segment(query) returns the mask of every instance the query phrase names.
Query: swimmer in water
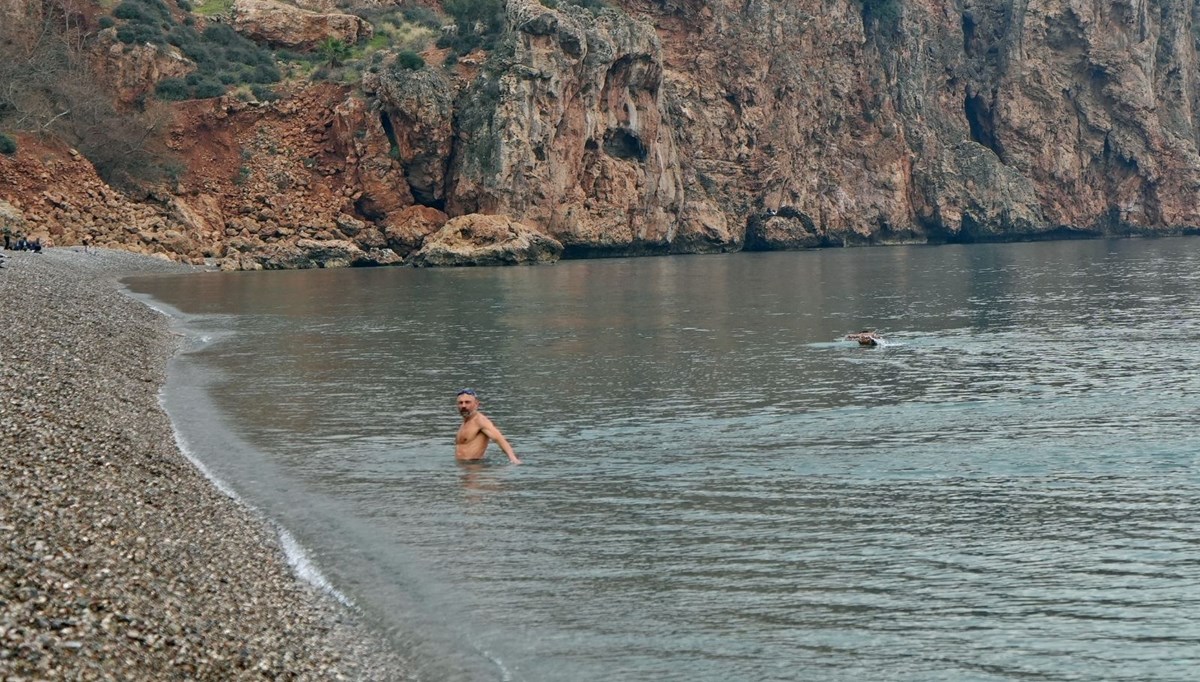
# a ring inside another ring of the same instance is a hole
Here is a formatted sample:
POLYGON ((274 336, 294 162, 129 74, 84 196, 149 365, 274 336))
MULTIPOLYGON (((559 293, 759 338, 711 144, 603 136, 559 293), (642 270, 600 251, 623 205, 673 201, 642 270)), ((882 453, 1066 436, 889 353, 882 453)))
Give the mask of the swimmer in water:
POLYGON ((522 463, 504 436, 488 417, 479 412, 479 401, 475 390, 467 388, 457 392, 456 405, 463 420, 456 437, 455 458, 460 462, 482 462, 491 441, 495 441, 513 464, 522 463))
POLYGON ((879 346, 884 339, 871 330, 862 330, 862 331, 850 334, 844 338, 847 340, 857 341, 860 346, 879 346))

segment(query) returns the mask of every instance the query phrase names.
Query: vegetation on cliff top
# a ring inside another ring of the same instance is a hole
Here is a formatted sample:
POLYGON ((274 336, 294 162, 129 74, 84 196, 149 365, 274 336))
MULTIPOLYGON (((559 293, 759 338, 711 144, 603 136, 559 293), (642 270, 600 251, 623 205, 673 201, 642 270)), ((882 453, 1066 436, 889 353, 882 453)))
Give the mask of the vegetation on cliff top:
POLYGON ((354 44, 331 38, 319 44, 315 51, 308 53, 284 50, 275 53, 284 66, 287 77, 354 85, 360 82, 364 71, 374 71, 393 54, 409 68, 422 68, 425 60, 418 53, 432 45, 440 27, 446 22, 432 11, 422 6, 356 8, 348 12, 368 21, 374 27, 371 39, 354 44))
POLYGON ((176 166, 163 140, 167 112, 149 101, 127 110, 117 109, 115 94, 102 82, 98 83, 89 60, 90 39, 82 18, 66 0, 53 0, 29 6, 28 12, 10 14, 0 25, 0 84, 0 126, 15 131, 28 131, 56 137, 83 154, 107 183, 131 191, 169 176, 176 166))
MULTIPOLYGON (((480 47, 498 51, 505 28, 504 0, 445 0, 445 14, 419 5, 362 8, 353 12, 373 24, 374 37, 355 45, 331 41, 311 53, 275 52, 238 34, 229 24, 202 18, 229 8, 230 0, 102 0, 81 14, 73 0, 48 0, 28 6, 28 13, 0 23, 0 126, 13 132, 32 131, 61 139, 87 156, 107 183, 135 192, 182 172, 164 143, 170 110, 158 102, 220 96, 232 91, 261 100, 274 98, 269 86, 287 77, 357 83, 366 69, 376 70, 389 63, 395 69, 416 70, 427 68, 421 53, 442 36, 454 43, 450 63, 461 53, 480 47), (196 66, 187 75, 162 79, 146 94, 120 105, 113 84, 95 81, 96 47, 113 38, 132 49, 149 45, 181 55, 196 66), (443 30, 452 20, 457 31, 443 30)), ((471 102, 465 120, 485 128, 491 92, 485 88, 484 96, 471 102)), ((487 148, 476 150, 476 161, 486 166, 492 155, 487 148)), ((0 146, 16 148, 11 138, 4 138, 0 146)))
MULTIPOLYGON (((157 84, 155 92, 161 98, 171 100, 215 97, 224 94, 230 86, 242 84, 262 85, 280 81, 280 75, 271 52, 240 35, 224 23, 211 23, 201 31, 197 30, 191 16, 177 22, 164 0, 125 0, 113 10, 113 16, 122 21, 117 30, 117 39, 127 44, 173 45, 196 64, 196 70, 185 78, 168 78, 157 84)), ((182 10, 187 0, 179 0, 182 10)))

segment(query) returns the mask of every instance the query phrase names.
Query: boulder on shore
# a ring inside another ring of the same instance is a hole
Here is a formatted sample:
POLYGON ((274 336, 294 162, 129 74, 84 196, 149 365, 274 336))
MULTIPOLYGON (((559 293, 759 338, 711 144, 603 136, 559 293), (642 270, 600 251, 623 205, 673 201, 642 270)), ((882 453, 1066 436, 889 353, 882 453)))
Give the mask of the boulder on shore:
POLYGON ((561 257, 564 248, 560 242, 504 215, 469 214, 451 219, 437 232, 427 237, 421 249, 412 256, 411 263, 419 267, 438 266, 512 265, 555 262, 561 257))
POLYGON ((404 259, 391 250, 374 248, 365 251, 354 243, 346 240, 326 240, 300 239, 293 243, 274 243, 265 245, 248 252, 233 252, 219 263, 222 270, 260 270, 334 268, 372 266, 399 265, 404 259))

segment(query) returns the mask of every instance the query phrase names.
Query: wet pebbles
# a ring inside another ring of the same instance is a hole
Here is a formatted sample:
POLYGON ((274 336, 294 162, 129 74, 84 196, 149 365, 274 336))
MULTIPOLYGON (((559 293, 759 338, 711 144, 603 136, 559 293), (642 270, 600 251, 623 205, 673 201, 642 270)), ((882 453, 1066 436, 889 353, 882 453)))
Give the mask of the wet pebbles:
POLYGON ((156 397, 175 341, 163 316, 119 292, 116 276, 155 271, 180 271, 183 266, 122 252, 51 249, 43 253, 9 253, 0 272, 0 680, 341 679, 407 679, 401 660, 358 622, 355 613, 293 576, 272 530, 261 518, 218 491, 180 453, 156 397))

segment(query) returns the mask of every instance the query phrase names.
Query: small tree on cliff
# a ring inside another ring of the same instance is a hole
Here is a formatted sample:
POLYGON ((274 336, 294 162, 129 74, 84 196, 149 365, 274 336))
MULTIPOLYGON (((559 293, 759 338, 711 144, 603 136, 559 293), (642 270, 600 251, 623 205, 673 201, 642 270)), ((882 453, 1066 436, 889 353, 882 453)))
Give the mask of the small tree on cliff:
POLYGON ((351 52, 351 46, 339 39, 328 37, 319 43, 317 49, 322 58, 329 66, 334 67, 340 66, 342 62, 350 56, 351 52))

